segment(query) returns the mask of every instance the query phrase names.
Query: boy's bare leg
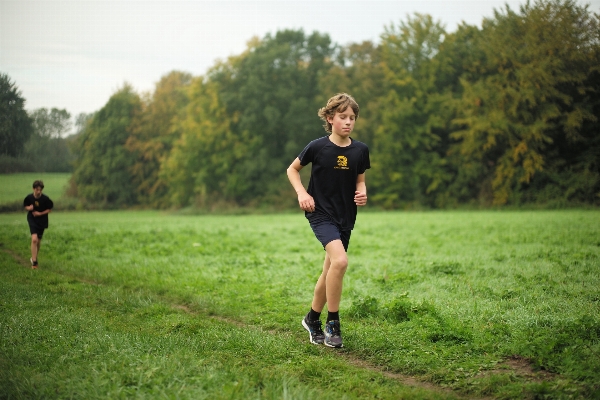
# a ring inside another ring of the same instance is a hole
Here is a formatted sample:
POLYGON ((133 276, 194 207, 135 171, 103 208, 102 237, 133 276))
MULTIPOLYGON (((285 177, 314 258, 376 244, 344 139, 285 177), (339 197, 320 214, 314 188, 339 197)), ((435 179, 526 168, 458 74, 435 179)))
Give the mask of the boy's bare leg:
POLYGON ((325 245, 326 254, 323 267, 323 271, 316 284, 314 294, 312 305, 314 311, 321 312, 326 302, 329 311, 335 312, 339 311, 343 282, 343 278, 347 268, 348 262, 347 255, 341 240, 335 240, 325 245))
POLYGON ((37 261, 37 258, 41 244, 41 240, 39 239, 37 234, 32 234, 31 237, 31 253, 32 257, 31 257, 33 261, 37 261))
POLYGON ((328 254, 326 253, 324 261, 323 268, 322 272, 315 286, 313 299, 312 304, 312 309, 317 312, 321 313, 327 300, 326 281, 327 274, 329 270, 330 266, 330 260, 328 254))

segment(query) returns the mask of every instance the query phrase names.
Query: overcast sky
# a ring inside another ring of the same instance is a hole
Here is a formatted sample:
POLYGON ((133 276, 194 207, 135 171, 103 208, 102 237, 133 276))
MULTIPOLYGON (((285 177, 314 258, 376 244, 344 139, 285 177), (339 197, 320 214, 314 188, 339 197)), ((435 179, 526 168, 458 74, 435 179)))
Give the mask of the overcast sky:
MULTIPOLYGON (((503 8, 507 4, 516 11, 524 1, 481 0, 349 1, 191 1, 56 1, 0 0, 0 72, 8 74, 22 92, 28 110, 57 107, 66 109, 74 116, 82 112, 88 113, 99 110, 116 90, 128 81, 139 92, 153 90, 155 83, 169 71, 179 70, 202 76, 217 60, 241 53, 252 36, 262 37, 282 29, 303 29, 307 34, 316 31, 329 34, 334 42, 342 45, 370 40, 377 42, 385 27, 395 24, 416 12, 431 15, 451 32, 463 21, 480 27, 484 17, 493 17, 493 10, 503 8)), ((589 4, 591 11, 600 13, 600 0, 576 0, 580 5, 589 4)))

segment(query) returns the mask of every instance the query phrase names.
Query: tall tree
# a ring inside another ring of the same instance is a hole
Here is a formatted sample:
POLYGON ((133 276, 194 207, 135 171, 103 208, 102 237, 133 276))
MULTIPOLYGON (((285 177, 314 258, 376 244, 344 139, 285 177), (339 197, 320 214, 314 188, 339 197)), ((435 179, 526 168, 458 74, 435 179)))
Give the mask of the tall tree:
POLYGON ((64 136, 70 133, 72 125, 70 113, 64 109, 53 108, 49 110, 45 108, 41 108, 33 111, 30 115, 33 127, 33 134, 25 145, 25 157, 30 160, 34 166, 36 171, 51 172, 68 172, 72 171, 72 163, 74 158, 70 151, 67 141, 64 136))
POLYGON ((379 102, 380 118, 381 122, 375 133, 372 180, 375 193, 373 199, 385 207, 392 207, 404 206, 416 203, 427 204, 435 198, 433 194, 442 183, 450 179, 445 166, 444 130, 445 125, 438 112, 442 107, 445 99, 436 85, 438 66, 434 58, 438 53, 445 32, 440 23, 434 22, 431 16, 416 14, 399 24, 388 27, 382 36, 381 51, 382 63, 386 79, 386 93, 379 102))
POLYGON ((593 200, 599 189, 597 117, 599 100, 598 77, 600 33, 598 15, 592 15, 583 7, 570 0, 540 0, 532 4, 528 2, 516 13, 507 6, 505 10, 495 12, 495 18, 484 21, 480 45, 485 54, 485 62, 480 65, 477 76, 463 79, 464 93, 461 106, 462 115, 454 122, 463 128, 452 134, 460 143, 457 149, 467 162, 484 166, 490 173, 483 179, 488 180, 493 204, 519 203, 530 187, 538 192, 548 185, 556 187, 551 197, 572 186, 580 173, 588 175, 583 183, 580 179, 576 191, 581 199, 593 200))
POLYGON ((132 120, 131 133, 126 142, 126 148, 134 154, 135 160, 131 168, 132 180, 135 187, 139 203, 147 205, 163 207, 168 204, 167 194, 168 184, 159 174, 161 165, 171 151, 173 144, 181 135, 176 119, 184 112, 188 102, 187 90, 192 79, 191 74, 178 71, 174 71, 164 76, 157 83, 153 94, 142 102, 142 107, 132 120))
POLYGON ((22 153, 24 145, 33 131, 31 121, 25 109, 25 100, 15 83, 11 81, 8 75, 0 73, 0 155, 17 156, 22 153))
POLYGON ((373 145, 374 133, 379 125, 379 101, 384 95, 386 86, 381 57, 381 47, 376 45, 369 41, 359 43, 351 43, 340 49, 336 55, 336 62, 327 72, 321 75, 319 86, 321 92, 318 98, 318 103, 324 105, 329 98, 336 93, 343 92, 351 94, 357 101, 360 107, 360 114, 355 126, 352 137, 364 142, 369 145, 373 145))
POLYGON ((485 181, 489 165, 465 159, 456 145, 456 141, 452 136, 452 132, 460 129, 453 121, 461 114, 461 100, 464 95, 464 88, 460 80, 469 80, 479 76, 479 67, 485 60, 485 54, 481 46, 482 35, 479 28, 463 23, 458 28, 454 33, 446 34, 435 57, 437 65, 436 80, 436 85, 439 89, 440 107, 437 111, 437 117, 444 127, 445 133, 441 136, 442 142, 439 148, 445 151, 444 158, 449 180, 436 191, 436 205, 441 207, 454 206, 467 203, 475 203, 489 191, 485 181))
MULTIPOLYGON (((249 42, 247 51, 238 57, 234 57, 212 69, 202 83, 198 82, 192 92, 200 98, 191 97, 184 129, 203 129, 196 132, 184 132, 183 140, 202 137, 218 148, 225 153, 218 155, 212 155, 203 161, 214 166, 212 170, 202 167, 196 173, 194 183, 196 188, 202 187, 211 192, 211 198, 240 205, 256 204, 267 200, 274 203, 285 197, 280 193, 285 190, 289 199, 289 185, 285 180, 285 168, 309 141, 325 134, 316 115, 318 108, 323 105, 316 100, 320 93, 319 79, 331 66, 330 59, 334 50, 328 36, 315 33, 306 36, 303 31, 286 30, 249 42), (203 109, 216 107, 228 123, 226 141, 215 137, 205 129, 209 123, 217 123, 219 133, 224 126, 211 119, 199 121, 197 117, 189 112, 202 104, 203 109), (210 176, 227 170, 226 174, 216 185, 210 176)), ((188 151, 180 147, 180 155, 188 151)))
POLYGON ((140 96, 128 85, 126 85, 112 96, 104 107, 96 113, 78 138, 79 155, 72 179, 76 187, 77 195, 84 202, 110 207, 131 206, 135 204, 136 196, 130 173, 130 169, 134 162, 134 157, 124 146, 130 134, 129 130, 133 116, 138 112, 141 106, 140 96))
POLYGON ((84 131, 88 124, 90 122, 94 115, 94 113, 79 113, 75 118, 74 124, 75 126, 75 135, 79 135, 80 134, 84 131))
POLYGON ((45 108, 41 108, 33 111, 31 114, 35 134, 40 137, 49 138, 59 138, 69 133, 72 127, 71 114, 65 109, 61 109, 53 108, 49 110, 45 108))
POLYGON ((169 204, 179 207, 189 205, 208 206, 233 197, 245 183, 241 181, 239 175, 235 173, 236 166, 247 154, 250 141, 235 137, 230 127, 235 118, 228 114, 220 98, 219 84, 202 77, 193 80, 189 90, 190 102, 186 109, 186 118, 178 122, 178 128, 182 133, 181 137, 174 142, 172 150, 161 165, 160 178, 169 183, 169 204))
POLYGON ((283 189, 289 187, 282 173, 307 142, 325 134, 316 115, 318 108, 322 106, 317 100, 320 93, 319 79, 332 65, 330 60, 335 51, 329 37, 315 32, 307 36, 302 30, 285 30, 277 32, 274 36, 269 35, 249 48, 247 55, 239 60, 233 78, 223 84, 223 101, 230 115, 239 115, 232 125, 233 133, 240 138, 249 137, 255 146, 245 159, 237 165, 236 172, 242 185, 232 200, 242 203, 277 195, 283 189))

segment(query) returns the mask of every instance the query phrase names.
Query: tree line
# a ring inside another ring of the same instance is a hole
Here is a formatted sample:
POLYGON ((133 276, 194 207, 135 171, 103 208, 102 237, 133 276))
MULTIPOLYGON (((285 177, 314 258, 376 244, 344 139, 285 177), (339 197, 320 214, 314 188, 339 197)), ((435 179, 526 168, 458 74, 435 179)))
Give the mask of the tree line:
POLYGON ((117 91, 102 109, 86 120, 72 147, 74 159, 71 194, 86 203, 106 207, 174 207, 265 206, 288 208, 296 203, 284 170, 310 140, 326 135, 315 113, 333 93, 348 92, 356 98, 361 108, 353 137, 370 145, 372 168, 367 173, 370 203, 382 208, 453 207, 463 205, 600 204, 600 137, 598 119, 600 112, 600 16, 571 0, 539 0, 514 10, 507 6, 483 21, 481 28, 462 23, 455 32, 448 32, 428 15, 415 14, 385 28, 379 43, 366 42, 337 46, 326 34, 287 30, 252 39, 243 53, 217 63, 202 77, 176 70, 162 77, 152 93, 140 94, 127 84, 117 91))
MULTIPOLYGON (((72 172, 75 159, 71 149, 75 137, 68 137, 71 133, 73 126, 71 115, 67 110, 54 108, 50 109, 42 108, 27 112, 25 108, 25 100, 15 84, 7 74, 0 73, 0 173, 31 172, 72 172)), ((75 119, 75 126, 80 131, 85 125, 88 115, 80 114, 75 119)))

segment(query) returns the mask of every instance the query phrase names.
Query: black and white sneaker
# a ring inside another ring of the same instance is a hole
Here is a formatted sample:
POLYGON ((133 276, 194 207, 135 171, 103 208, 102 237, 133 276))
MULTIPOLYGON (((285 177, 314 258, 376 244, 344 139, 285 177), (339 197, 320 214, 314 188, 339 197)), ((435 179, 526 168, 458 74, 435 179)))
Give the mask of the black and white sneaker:
POLYGON ((320 320, 308 320, 308 313, 302 320, 303 326, 309 333, 310 342, 314 344, 324 344, 325 335, 322 329, 322 324, 320 320))
POLYGON ((333 320, 326 323, 325 336, 324 344, 330 347, 339 348, 343 347, 341 332, 340 321, 338 320, 333 320))

